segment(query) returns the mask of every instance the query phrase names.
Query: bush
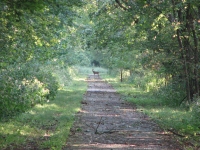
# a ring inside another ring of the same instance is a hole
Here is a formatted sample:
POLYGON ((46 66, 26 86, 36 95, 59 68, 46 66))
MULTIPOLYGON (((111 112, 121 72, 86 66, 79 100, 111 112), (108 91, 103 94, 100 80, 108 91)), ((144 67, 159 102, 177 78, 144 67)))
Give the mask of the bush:
POLYGON ((131 76, 130 76, 128 81, 137 87, 147 92, 150 92, 154 94, 157 98, 161 99, 161 103, 164 105, 176 107, 176 106, 180 106, 181 102, 183 101, 185 96, 186 96, 185 92, 185 88, 184 83, 180 82, 180 81, 175 79, 171 81, 168 81, 168 84, 165 84, 165 78, 162 76, 154 72, 147 71, 141 70, 143 71, 138 70, 136 72, 135 70, 131 76))
POLYGON ((52 72, 54 76, 52 77, 56 78, 56 81, 58 81, 60 87, 65 88, 63 87, 67 86, 71 84, 72 77, 76 75, 72 75, 74 74, 72 73, 73 71, 71 73, 70 67, 64 67, 57 65, 51 65, 53 66, 49 66, 48 69, 48 70, 52 70, 50 71, 52 72))
POLYGON ((128 82, 133 84, 137 87, 141 88, 143 90, 147 91, 147 92, 157 89, 158 83, 157 79, 157 75, 153 72, 148 71, 150 70, 143 71, 145 70, 140 70, 140 69, 138 70, 134 70, 136 71, 132 72, 132 75, 128 78, 128 82))
POLYGON ((56 94, 58 88, 58 84, 56 80, 50 72, 45 72, 44 70, 40 70, 38 64, 32 62, 28 62, 28 63, 21 65, 16 65, 10 66, 6 69, 5 70, 1 70, 0 77, 0 118, 5 118, 10 117, 18 113, 23 112, 37 104, 42 104, 48 100, 52 100, 56 94))
POLYGON ((36 78, 44 84, 44 88, 49 90, 49 92, 46 96, 47 99, 52 100, 53 100, 56 95, 57 91, 59 86, 57 81, 55 77, 54 77, 50 71, 44 71, 42 70, 40 71, 35 74, 36 78))
POLYGON ((185 92, 184 85, 178 82, 174 81, 172 82, 171 82, 166 85, 159 88, 158 90, 154 91, 154 94, 161 99, 162 99, 163 104, 170 106, 177 107, 179 107, 181 104, 185 99, 184 99, 186 95, 185 92))
POLYGON ((198 124, 199 124, 200 120, 200 114, 199 116, 200 112, 200 99, 199 98, 195 100, 194 100, 192 104, 191 105, 192 112, 193 116, 198 124))

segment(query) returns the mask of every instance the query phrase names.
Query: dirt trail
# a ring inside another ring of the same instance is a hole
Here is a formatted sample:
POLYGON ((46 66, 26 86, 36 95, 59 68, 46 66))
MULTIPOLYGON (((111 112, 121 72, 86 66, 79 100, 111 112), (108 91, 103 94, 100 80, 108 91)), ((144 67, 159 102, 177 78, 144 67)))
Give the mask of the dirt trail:
POLYGON ((72 129, 68 140, 66 146, 62 149, 67 150, 96 150, 100 149, 115 150, 142 150, 146 149, 155 150, 180 150, 182 149, 178 143, 174 139, 172 135, 166 134, 152 121, 145 115, 135 110, 134 106, 120 99, 120 95, 113 89, 111 85, 90 74, 87 80, 88 84, 88 89, 82 102, 82 110, 77 114, 77 118, 72 129))

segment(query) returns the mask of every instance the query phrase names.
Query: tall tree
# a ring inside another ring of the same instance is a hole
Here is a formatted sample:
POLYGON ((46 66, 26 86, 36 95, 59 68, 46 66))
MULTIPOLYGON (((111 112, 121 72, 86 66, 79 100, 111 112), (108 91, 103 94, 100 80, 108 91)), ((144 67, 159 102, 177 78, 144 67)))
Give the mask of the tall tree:
MULTIPOLYGON (((188 0, 187 1, 177 0, 166 1, 154 0, 149 1, 137 0, 114 0, 102 1, 98 0, 96 6, 98 7, 97 11, 90 15, 96 25, 94 31, 97 41, 98 42, 94 42, 102 52, 109 57, 103 57, 106 62, 117 58, 119 63, 122 59, 119 58, 123 55, 122 51, 128 54, 130 50, 134 56, 134 52, 139 52, 144 53, 146 61, 143 61, 143 65, 165 76, 168 81, 170 77, 172 82, 176 81, 181 85, 185 85, 185 93, 189 102, 199 96, 199 46, 198 37, 199 39, 199 14, 200 2, 197 0, 192 1, 188 0), (117 48, 113 45, 118 45, 117 48)), ((131 54, 130 57, 135 58, 131 54)), ((126 67, 126 63, 122 65, 126 67)), ((117 65, 114 62, 112 65, 117 65)))

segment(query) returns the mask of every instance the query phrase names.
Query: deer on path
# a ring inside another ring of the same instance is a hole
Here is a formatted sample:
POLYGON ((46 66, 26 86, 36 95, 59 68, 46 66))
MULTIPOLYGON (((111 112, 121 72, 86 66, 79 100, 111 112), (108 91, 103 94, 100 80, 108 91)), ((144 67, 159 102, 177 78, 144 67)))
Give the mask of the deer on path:
POLYGON ((95 74, 97 74, 99 78, 99 72, 95 71, 94 70, 93 68, 92 71, 94 75, 95 78, 95 74))

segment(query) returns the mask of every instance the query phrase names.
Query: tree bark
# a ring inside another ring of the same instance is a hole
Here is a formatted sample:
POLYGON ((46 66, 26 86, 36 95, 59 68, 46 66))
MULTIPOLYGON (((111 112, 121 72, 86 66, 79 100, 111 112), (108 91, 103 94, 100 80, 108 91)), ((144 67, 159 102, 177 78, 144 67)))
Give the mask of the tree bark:
POLYGON ((180 35, 180 31, 181 30, 177 29, 177 36, 179 45, 181 52, 182 59, 184 63, 183 62, 184 74, 185 72, 186 87, 187 101, 189 102, 191 98, 190 95, 190 82, 188 73, 187 66, 186 57, 183 55, 185 55, 184 52, 184 48, 180 35))
POLYGON ((122 83, 123 79, 123 69, 120 69, 120 80, 122 83))

